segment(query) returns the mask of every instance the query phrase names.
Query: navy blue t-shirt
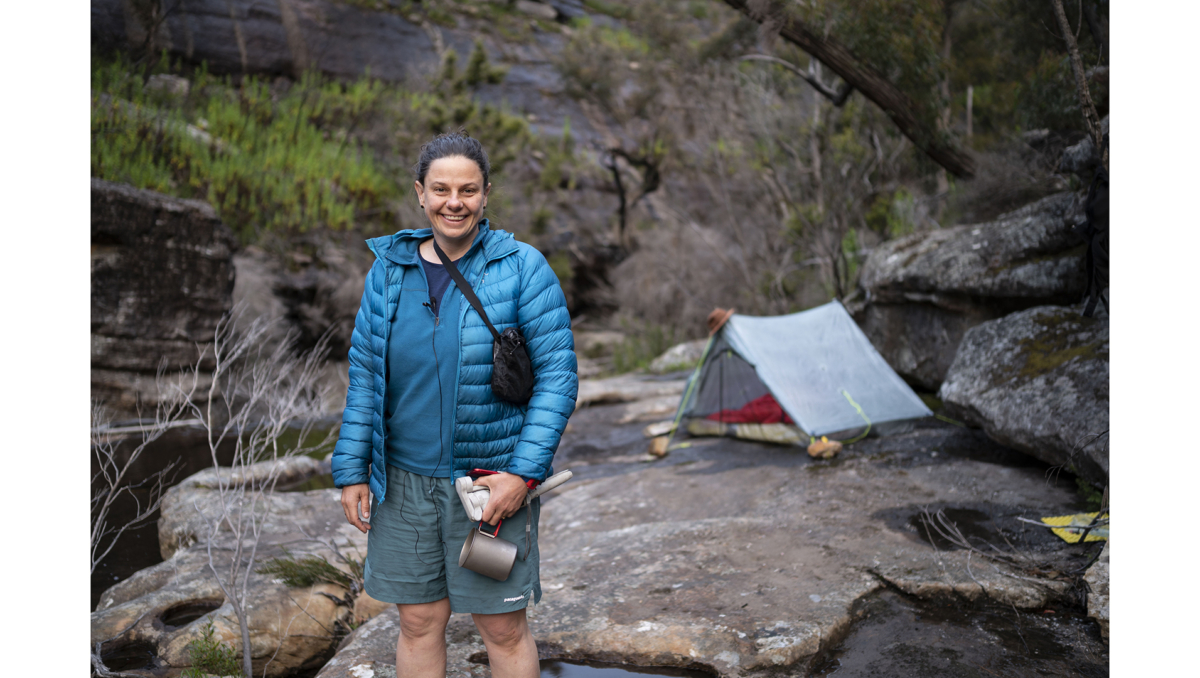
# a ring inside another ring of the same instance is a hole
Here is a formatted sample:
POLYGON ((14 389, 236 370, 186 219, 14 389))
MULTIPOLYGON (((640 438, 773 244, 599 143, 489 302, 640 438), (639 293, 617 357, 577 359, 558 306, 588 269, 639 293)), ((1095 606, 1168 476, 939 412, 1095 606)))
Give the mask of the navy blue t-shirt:
POLYGON ((438 315, 441 300, 452 279, 448 271, 444 265, 427 261, 422 257, 418 257, 423 265, 428 283, 429 292, 434 314, 438 315))

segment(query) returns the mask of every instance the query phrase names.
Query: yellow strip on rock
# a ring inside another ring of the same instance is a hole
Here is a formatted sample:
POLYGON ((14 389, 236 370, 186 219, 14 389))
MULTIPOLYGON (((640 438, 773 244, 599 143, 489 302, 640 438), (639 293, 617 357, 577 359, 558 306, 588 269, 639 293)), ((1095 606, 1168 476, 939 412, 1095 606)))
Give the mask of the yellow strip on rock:
MULTIPOLYGON (((1051 531, 1065 541, 1073 544, 1079 542, 1080 536, 1087 527, 1097 517, 1098 512, 1040 518, 1044 524, 1054 527, 1051 531)), ((1092 528, 1084 542, 1090 542, 1108 540, 1109 526, 1106 524, 1092 528)), ((1104 512, 1104 520, 1108 519, 1108 513, 1104 512)))

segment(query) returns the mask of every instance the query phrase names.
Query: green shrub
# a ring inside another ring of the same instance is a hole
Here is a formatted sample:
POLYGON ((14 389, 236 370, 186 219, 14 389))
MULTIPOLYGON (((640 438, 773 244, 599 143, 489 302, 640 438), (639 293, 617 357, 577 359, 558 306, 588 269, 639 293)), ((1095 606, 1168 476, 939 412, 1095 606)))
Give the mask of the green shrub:
POLYGON ((200 678, 205 675, 243 677, 241 661, 237 658, 238 653, 233 647, 214 638, 215 628, 211 618, 204 628, 201 638, 190 642, 186 648, 191 666, 182 672, 182 678, 200 678))
POLYGON ((613 347, 613 365, 615 373, 619 374, 645 368, 656 358, 677 343, 675 328, 649 323, 626 332, 626 338, 613 347))
MULTIPOLYGON (((211 76, 203 67, 189 74, 190 88, 186 97, 148 89, 133 64, 123 57, 92 59, 91 176, 183 197, 207 200, 245 244, 261 241, 267 234, 295 234, 314 228, 342 229, 374 223, 391 230, 399 219, 395 207, 410 194, 408 168, 395 158, 414 159, 421 144, 437 133, 464 128, 488 147, 493 176, 500 176, 506 164, 545 145, 558 154, 575 152, 556 140, 533 140, 524 117, 476 100, 473 88, 501 82, 506 69, 490 64, 481 42, 477 42, 464 69, 459 69, 454 51, 447 52, 440 74, 425 88, 386 84, 367 75, 345 83, 311 72, 292 83, 248 76, 239 81, 211 76)), ((165 58, 161 69, 172 70, 165 58)))
POLYGON ((349 575, 331 564, 324 558, 310 555, 299 560, 285 551, 285 557, 271 558, 255 569, 255 573, 278 576, 288 588, 300 588, 309 587, 319 583, 330 583, 348 588, 352 587, 352 577, 362 582, 362 562, 349 558, 352 573, 349 575))

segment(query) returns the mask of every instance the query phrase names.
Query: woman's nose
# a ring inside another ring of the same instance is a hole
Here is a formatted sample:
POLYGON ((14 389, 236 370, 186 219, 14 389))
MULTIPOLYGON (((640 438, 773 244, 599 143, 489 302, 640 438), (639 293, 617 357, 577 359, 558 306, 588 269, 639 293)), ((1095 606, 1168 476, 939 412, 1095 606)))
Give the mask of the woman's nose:
POLYGON ((462 204, 461 199, 457 193, 452 194, 447 202, 447 207, 450 209, 458 209, 462 204))

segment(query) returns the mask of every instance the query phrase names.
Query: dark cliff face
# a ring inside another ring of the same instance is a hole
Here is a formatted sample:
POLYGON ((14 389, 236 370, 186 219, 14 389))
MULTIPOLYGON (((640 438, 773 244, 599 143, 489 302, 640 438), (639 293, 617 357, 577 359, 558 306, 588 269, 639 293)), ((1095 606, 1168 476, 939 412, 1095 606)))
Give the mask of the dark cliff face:
MULTIPOLYGON (((525 27, 526 36, 509 40, 490 26, 486 16, 471 6, 454 6, 455 14, 435 22, 410 10, 411 5, 393 0, 365 4, 343 0, 282 0, 264 3, 245 0, 188 0, 157 21, 122 0, 92 0, 92 46, 101 51, 140 52, 149 44, 194 67, 204 63, 211 73, 298 77, 308 69, 341 79, 353 80, 367 74, 386 82, 400 82, 433 74, 441 62, 440 50, 453 49, 462 58, 471 52, 475 40, 482 40, 488 53, 509 69, 503 84, 481 87, 480 99, 491 104, 503 101, 531 117, 531 125, 548 133, 558 133, 569 116, 574 135, 586 139, 594 135, 580 106, 565 95, 554 64, 566 41, 559 31, 525 27), (149 41, 146 27, 158 26, 149 41)), ((541 22, 543 29, 587 14, 580 3, 569 0, 546 3, 523 3, 515 13, 523 22, 541 22)))
POLYGON ((119 184, 92 179, 91 268, 91 353, 93 396, 107 401, 116 414, 129 413, 139 397, 146 405, 154 401, 153 394, 144 391, 163 359, 169 371, 195 365, 199 354, 196 345, 211 342, 219 319, 231 310, 234 275, 232 256, 237 244, 231 230, 218 219, 212 207, 202 201, 184 200, 119 184))

